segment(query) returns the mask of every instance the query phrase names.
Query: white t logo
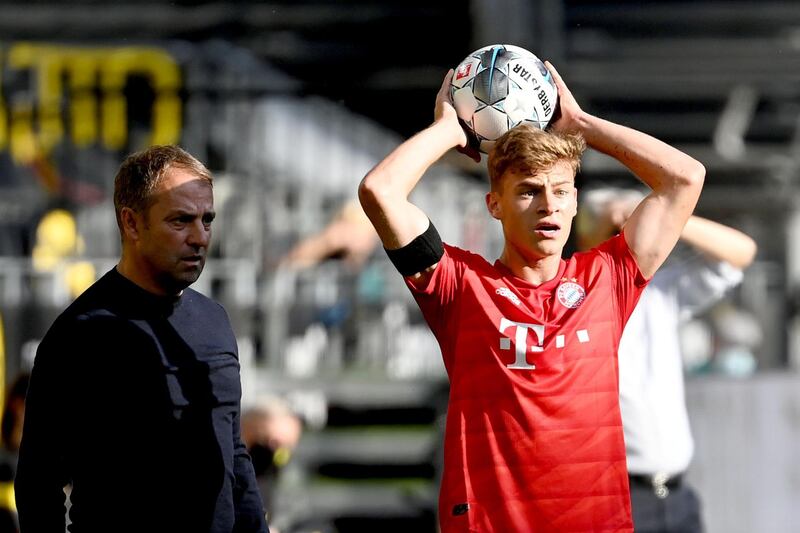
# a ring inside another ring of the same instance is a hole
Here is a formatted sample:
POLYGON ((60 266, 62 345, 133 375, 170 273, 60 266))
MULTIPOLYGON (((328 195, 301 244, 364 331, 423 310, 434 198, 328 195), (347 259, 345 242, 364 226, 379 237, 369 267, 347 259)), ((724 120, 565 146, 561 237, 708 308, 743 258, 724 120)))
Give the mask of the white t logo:
MULTIPOLYGON (((528 370, 536 368, 535 365, 527 363, 526 354, 528 349, 527 342, 528 331, 531 330, 536 334, 537 340, 537 345, 530 346, 530 352, 542 352, 545 328, 545 325, 522 323, 511 321, 503 317, 500 323, 500 332, 504 331, 511 326, 516 326, 516 332, 514 337, 515 353, 516 358, 513 364, 507 365, 507 368, 516 369, 524 369, 528 370)), ((511 339, 506 337, 500 339, 500 349, 506 350, 510 350, 511 339)))

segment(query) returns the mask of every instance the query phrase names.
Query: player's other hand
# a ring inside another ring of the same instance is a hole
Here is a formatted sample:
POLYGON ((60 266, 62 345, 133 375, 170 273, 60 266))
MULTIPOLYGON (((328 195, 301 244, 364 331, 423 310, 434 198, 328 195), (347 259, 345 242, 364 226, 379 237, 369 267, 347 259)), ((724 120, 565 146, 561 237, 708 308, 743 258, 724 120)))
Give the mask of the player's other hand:
POLYGON ((561 77, 556 69, 549 61, 545 61, 545 64, 552 76, 556 84, 558 92, 558 108, 557 108, 550 126, 554 131, 571 132, 580 131, 580 118, 583 113, 583 111, 561 77))
POLYGON ((454 71, 450 69, 444 79, 436 98, 434 114, 434 119, 435 123, 445 124, 454 137, 456 150, 466 155, 475 161, 480 163, 480 153, 476 148, 469 143, 469 136, 462 126, 460 122, 450 97, 450 86, 454 71))

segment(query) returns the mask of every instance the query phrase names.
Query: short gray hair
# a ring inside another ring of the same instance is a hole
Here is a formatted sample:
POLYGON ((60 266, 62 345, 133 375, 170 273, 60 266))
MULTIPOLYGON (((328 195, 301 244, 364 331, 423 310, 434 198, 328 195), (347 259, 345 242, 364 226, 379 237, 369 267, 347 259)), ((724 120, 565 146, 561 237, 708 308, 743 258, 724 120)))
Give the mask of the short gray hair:
POLYGON ((121 165, 115 178, 113 201, 118 225, 122 230, 121 215, 122 207, 127 207, 139 213, 145 212, 150 205, 151 195, 163 178, 165 173, 169 168, 176 167, 186 170, 194 174, 199 178, 213 184, 212 176, 207 168, 193 156, 178 146, 172 145, 156 145, 128 156, 121 165))

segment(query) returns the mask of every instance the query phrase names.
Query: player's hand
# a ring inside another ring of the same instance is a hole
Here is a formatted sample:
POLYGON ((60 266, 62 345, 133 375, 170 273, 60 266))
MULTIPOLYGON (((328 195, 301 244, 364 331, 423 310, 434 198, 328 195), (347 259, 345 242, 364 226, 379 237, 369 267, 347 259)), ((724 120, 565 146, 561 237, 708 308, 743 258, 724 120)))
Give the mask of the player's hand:
POLYGON ((555 82, 558 92, 558 106, 550 126, 554 131, 573 132, 580 130, 580 118, 583 113, 583 111, 559 74, 555 68, 549 61, 544 61, 555 82))
POLYGON ((436 103, 434 113, 434 119, 436 123, 445 123, 453 133, 456 140, 456 150, 466 155, 475 161, 480 163, 480 154, 478 150, 468 142, 468 135, 461 125, 454 107, 450 98, 450 86, 454 71, 450 69, 444 79, 436 98, 436 103))

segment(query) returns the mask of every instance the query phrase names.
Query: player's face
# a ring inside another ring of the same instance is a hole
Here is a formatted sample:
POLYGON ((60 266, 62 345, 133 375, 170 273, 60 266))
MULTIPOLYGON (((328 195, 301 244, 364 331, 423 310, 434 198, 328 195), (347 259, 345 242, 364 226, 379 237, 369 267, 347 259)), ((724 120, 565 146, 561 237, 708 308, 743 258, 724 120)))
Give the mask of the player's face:
POLYGON ((513 247, 522 255, 531 261, 551 256, 560 256, 569 236, 573 219, 577 211, 577 192, 574 181, 574 173, 569 163, 559 162, 549 169, 532 175, 508 170, 501 179, 499 190, 490 192, 487 196, 487 206, 492 216, 501 221, 507 246, 513 247))
POLYGON ((168 170, 151 197, 152 203, 142 217, 136 248, 139 259, 137 265, 151 285, 165 294, 176 294, 196 281, 203 269, 211 236, 211 224, 215 215, 213 207, 213 191, 210 183, 182 168, 172 168, 168 170))

